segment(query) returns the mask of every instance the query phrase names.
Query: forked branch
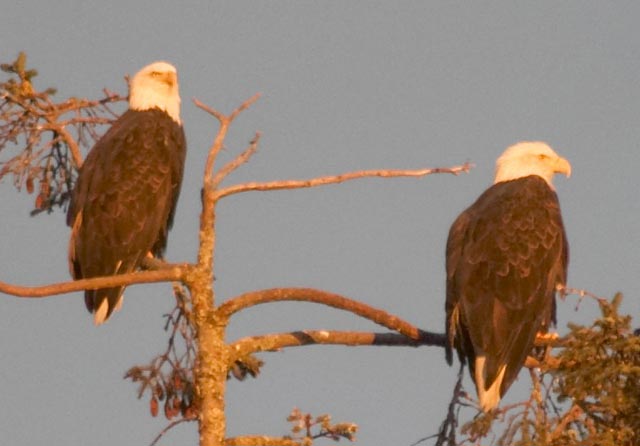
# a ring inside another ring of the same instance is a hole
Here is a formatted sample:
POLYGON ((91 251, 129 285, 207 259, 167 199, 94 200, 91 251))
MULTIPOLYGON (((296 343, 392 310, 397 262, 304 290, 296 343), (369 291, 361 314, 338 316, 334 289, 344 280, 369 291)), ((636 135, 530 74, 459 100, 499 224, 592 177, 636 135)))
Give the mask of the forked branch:
MULTIPOLYGON (((213 258, 215 246, 215 206, 216 202, 215 195, 214 168, 217 157, 224 146, 224 142, 229 126, 238 115, 256 101, 260 95, 256 94, 242 104, 228 116, 221 113, 194 98, 195 105, 213 116, 219 121, 220 127, 209 150, 205 167, 202 194, 202 210, 200 218, 200 239, 198 257, 198 267, 207 272, 213 279, 213 258)), ((259 135, 256 135, 249 149, 238 157, 238 165, 242 163, 243 154, 248 160, 251 153, 256 150, 259 135)), ((225 166, 217 177, 226 175, 225 170, 229 173, 236 168, 225 166)))
POLYGON ((243 164, 247 162, 253 154, 257 151, 257 147, 261 134, 257 132, 254 137, 254 138, 250 143, 248 148, 235 158, 220 169, 215 175, 212 182, 214 187, 217 187, 228 175, 234 171, 243 164))
POLYGON ((205 168, 204 178, 206 182, 212 178, 214 170, 215 162, 219 153, 224 146, 223 144, 229 126, 238 115, 252 105, 261 95, 258 93, 244 102, 228 116, 223 114, 209 106, 194 98, 195 105, 215 117, 220 122, 220 128, 210 149, 205 168))

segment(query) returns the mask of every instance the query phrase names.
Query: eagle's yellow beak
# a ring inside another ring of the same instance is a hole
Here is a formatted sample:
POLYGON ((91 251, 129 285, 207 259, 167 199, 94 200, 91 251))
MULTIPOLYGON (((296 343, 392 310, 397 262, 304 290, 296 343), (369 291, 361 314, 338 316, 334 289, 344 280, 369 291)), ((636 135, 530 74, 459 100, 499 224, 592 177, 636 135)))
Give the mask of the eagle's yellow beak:
POLYGON ((177 84, 177 74, 173 72, 167 72, 169 73, 164 73, 164 77, 163 81, 169 85, 169 86, 173 86, 177 84))
POLYGON ((151 77, 156 79, 161 82, 167 84, 170 88, 177 84, 177 75, 175 72, 163 71, 154 71, 150 73, 151 77))
POLYGON ((560 157, 559 157, 555 160, 554 165, 554 173, 558 173, 565 174, 568 179, 571 175, 571 166, 569 162, 569 161, 564 158, 560 157))

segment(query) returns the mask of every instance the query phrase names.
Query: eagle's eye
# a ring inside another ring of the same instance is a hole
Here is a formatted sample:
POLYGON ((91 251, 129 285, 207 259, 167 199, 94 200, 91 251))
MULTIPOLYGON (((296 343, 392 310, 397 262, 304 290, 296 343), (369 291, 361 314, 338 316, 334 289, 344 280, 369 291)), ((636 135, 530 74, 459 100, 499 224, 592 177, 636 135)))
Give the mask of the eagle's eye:
POLYGON ((539 160, 543 160, 547 158, 547 155, 543 154, 539 154, 538 157, 539 160))

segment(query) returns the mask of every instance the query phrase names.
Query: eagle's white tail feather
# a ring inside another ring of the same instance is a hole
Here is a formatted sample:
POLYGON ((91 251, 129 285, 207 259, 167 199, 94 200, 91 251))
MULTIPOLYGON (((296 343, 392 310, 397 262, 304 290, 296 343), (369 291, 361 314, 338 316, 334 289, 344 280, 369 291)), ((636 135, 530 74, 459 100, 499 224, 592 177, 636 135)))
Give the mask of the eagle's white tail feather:
POLYGON ((117 301, 114 307, 114 310, 112 311, 120 311, 121 307, 122 308, 123 299, 123 295, 122 292, 119 296, 117 301))
MULTIPOLYGON (((108 319, 109 315, 109 299, 104 298, 94 312, 94 325, 98 326, 104 323, 108 319)), ((123 301, 123 294, 121 293, 118 298, 112 311, 118 311, 121 309, 123 301)))
POLYGON ((97 309, 94 309, 94 323, 96 326, 100 325, 105 322, 107 317, 108 311, 109 306, 108 299, 102 299, 97 309))
POLYGON ((506 364, 501 366, 495 380, 488 389, 485 389, 486 373, 486 357, 483 355, 477 355, 475 361, 475 380, 477 388, 480 406, 485 413, 497 407, 501 399, 500 390, 506 368, 506 364))

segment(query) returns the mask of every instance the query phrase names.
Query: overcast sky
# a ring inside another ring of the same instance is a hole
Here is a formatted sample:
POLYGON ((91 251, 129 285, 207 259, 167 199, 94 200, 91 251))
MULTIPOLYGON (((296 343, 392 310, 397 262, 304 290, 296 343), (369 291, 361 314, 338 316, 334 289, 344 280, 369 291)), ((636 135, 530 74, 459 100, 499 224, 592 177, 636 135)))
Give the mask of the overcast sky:
MULTIPOLYGON (((229 135, 223 162, 240 152, 258 129, 264 134, 257 156, 226 182, 305 178, 363 169, 449 166, 471 160, 476 166, 468 175, 415 179, 369 179, 311 190, 253 193, 230 197, 220 205, 215 287, 219 301, 246 291, 277 286, 308 286, 339 293, 388 310, 425 329, 444 331, 444 246, 451 221, 491 183, 495 158, 509 145, 523 139, 545 140, 573 164, 572 178, 555 178, 571 248, 569 285, 605 296, 624 291, 623 311, 636 317, 640 311, 638 268, 640 261, 638 180, 640 128, 640 35, 637 24, 640 6, 633 2, 413 2, 81 1, 3 1, 0 18, 0 62, 11 62, 22 49, 40 73, 35 87, 57 87, 59 101, 71 96, 98 98, 103 87, 127 94, 123 77, 160 58, 178 67, 188 149, 185 182, 166 256, 172 262, 196 260, 200 183, 207 151, 217 124, 191 102, 194 97, 226 113, 258 91, 264 96, 237 120, 229 135)), ((166 346, 162 315, 173 307, 169 284, 128 288, 122 310, 101 328, 95 328, 79 293, 38 300, 0 298, 0 443, 10 445, 147 445, 166 424, 164 418, 150 419, 147 402, 136 400, 136 387, 121 378, 126 370, 155 356, 166 346)), ((359 424, 358 445, 408 445, 438 429, 454 382, 455 368, 447 367, 442 348, 357 348, 314 346, 260 355, 267 362, 258 380, 228 383, 228 435, 288 433, 286 417, 293 407, 359 424)), ((68 280, 66 253, 69 233, 62 211, 30 218, 34 196, 16 193, 9 178, 0 183, 3 229, 0 233, 0 281, 32 285, 68 280)), ((249 335, 306 328, 380 330, 355 316, 311 305, 291 303, 257 307, 237 315, 230 326, 229 340, 249 335)), ((574 300, 560 305, 559 330, 564 332, 568 321, 588 322, 598 313, 594 304, 585 303, 576 314, 574 300)), ((197 444, 197 427, 193 422, 173 429, 159 445, 197 444)), ((528 378, 524 373, 505 399, 513 402, 525 395, 528 378)))

